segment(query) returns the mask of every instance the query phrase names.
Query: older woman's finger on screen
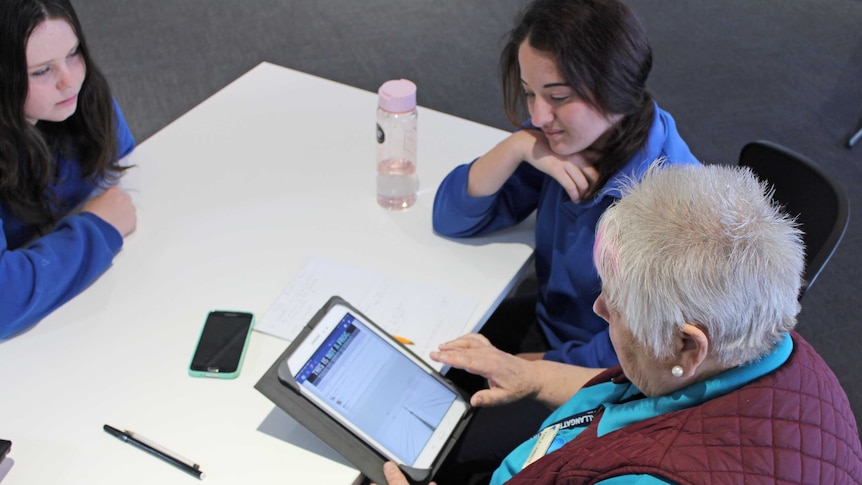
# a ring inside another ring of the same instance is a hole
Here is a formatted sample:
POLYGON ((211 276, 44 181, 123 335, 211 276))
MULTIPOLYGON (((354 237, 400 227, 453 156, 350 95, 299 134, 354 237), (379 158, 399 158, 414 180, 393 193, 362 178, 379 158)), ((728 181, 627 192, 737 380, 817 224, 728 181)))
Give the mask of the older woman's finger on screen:
POLYGON ((439 345, 439 350, 465 349, 470 348, 493 347, 489 340, 483 335, 476 333, 469 333, 452 340, 439 345))
POLYGON ((489 344, 483 345, 481 340, 468 336, 449 343, 453 345, 441 345, 440 350, 430 353, 431 359, 481 376, 488 377, 496 370, 507 357, 514 357, 496 348, 489 344))
POLYGON ((512 402, 538 393, 538 384, 530 372, 531 362, 504 352, 489 345, 484 347, 474 348, 455 348, 431 353, 431 358, 437 361, 486 378, 493 392, 489 393, 484 391, 476 394, 470 402, 475 406, 490 406, 512 402))

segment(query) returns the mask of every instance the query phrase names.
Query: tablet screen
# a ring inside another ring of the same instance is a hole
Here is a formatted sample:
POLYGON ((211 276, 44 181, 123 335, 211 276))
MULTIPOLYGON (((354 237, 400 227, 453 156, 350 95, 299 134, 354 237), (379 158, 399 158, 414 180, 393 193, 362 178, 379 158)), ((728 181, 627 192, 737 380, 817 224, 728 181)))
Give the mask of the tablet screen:
POLYGON ((307 391, 317 397, 404 463, 414 464, 458 396, 413 361, 374 332, 350 312, 338 312, 343 316, 295 376, 297 383, 307 391))

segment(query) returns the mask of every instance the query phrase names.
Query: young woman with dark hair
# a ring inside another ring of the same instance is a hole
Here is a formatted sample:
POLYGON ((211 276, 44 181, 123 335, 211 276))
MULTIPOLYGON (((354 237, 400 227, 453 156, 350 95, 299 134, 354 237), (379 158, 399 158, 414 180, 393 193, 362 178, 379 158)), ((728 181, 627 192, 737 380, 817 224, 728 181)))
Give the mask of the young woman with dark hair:
POLYGON ((528 6, 507 39, 500 61, 505 111, 514 124, 523 117, 524 104, 530 116, 516 131, 483 156, 450 172, 436 194, 433 218, 434 230, 448 237, 466 237, 484 234, 517 224, 535 212, 537 298, 530 299, 528 312, 513 312, 509 305, 500 309, 483 331, 497 345, 528 358, 540 358, 599 369, 618 363, 608 336, 608 325, 591 310, 601 284, 591 259, 596 221, 606 208, 620 197, 619 184, 629 178, 638 179, 654 159, 665 158, 670 163, 699 163, 677 132, 673 118, 658 107, 645 86, 652 64, 652 52, 642 24, 625 5, 615 0, 537 0, 528 6), (520 341, 508 345, 502 339, 538 323, 539 346, 518 348, 520 341))
POLYGON ((0 338, 7 338, 32 325, 84 289, 106 269, 122 246, 124 237, 134 230, 136 223, 135 209, 128 194, 114 185, 125 168, 118 162, 133 150, 135 143, 105 79, 91 59, 77 15, 68 0, 5 0, 0 3, 0 226, 0 338))
MULTIPOLYGON (((559 362, 575 365, 584 384, 600 370, 618 364, 606 321, 592 311, 602 287, 592 257, 597 222, 606 209, 622 196, 621 189, 629 180, 639 180, 654 160, 661 158, 669 165, 699 163, 677 131, 673 117, 658 107, 645 86, 652 64, 652 54, 645 30, 633 12, 618 0, 535 0, 526 7, 509 36, 499 59, 505 111, 516 127, 525 106, 529 116, 512 134, 474 162, 458 166, 444 179, 436 194, 433 216, 434 231, 451 238, 484 235, 519 223, 535 212, 535 256, 536 294, 506 299, 480 331, 497 347, 526 359, 559 362)), ((493 467, 516 445, 531 435, 551 410, 536 401, 526 400, 478 411, 442 470, 449 483, 463 483, 463 475, 493 467)), ((457 369, 448 373, 455 383, 471 394, 488 384, 457 369)))

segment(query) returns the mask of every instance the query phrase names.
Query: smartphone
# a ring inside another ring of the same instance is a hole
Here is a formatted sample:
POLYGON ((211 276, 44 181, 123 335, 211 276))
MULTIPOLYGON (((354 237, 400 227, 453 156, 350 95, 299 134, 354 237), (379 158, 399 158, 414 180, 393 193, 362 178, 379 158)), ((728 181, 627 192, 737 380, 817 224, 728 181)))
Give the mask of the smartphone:
POLYGON ((438 373, 391 336, 345 302, 331 304, 319 320, 298 338, 286 360, 284 372, 279 371, 279 378, 292 384, 299 392, 389 460, 418 469, 430 469, 454 431, 470 409, 469 403, 438 373))
POLYGON ((215 310, 209 312, 199 337, 189 368, 189 375, 197 377, 214 377, 228 379, 238 377, 253 325, 254 319, 252 313, 232 311, 215 310))
POLYGON ((0 439, 0 462, 2 462, 6 456, 10 453, 12 443, 8 440, 0 439))

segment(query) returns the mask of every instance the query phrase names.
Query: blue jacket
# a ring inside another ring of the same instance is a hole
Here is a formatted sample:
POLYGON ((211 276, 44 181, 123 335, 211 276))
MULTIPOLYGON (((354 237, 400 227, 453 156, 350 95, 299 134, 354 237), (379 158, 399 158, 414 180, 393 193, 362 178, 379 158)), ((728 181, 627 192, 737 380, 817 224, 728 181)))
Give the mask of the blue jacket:
MULTIPOLYGON (((110 266, 113 258, 123 245, 123 238, 113 226, 91 213, 80 213, 68 215, 57 223, 51 232, 37 238, 37 227, 25 223, 10 213, 4 203, 0 202, 0 339, 9 337, 35 323, 83 290, 110 266)), ((79 161, 57 157, 58 183, 53 186, 63 211, 70 211, 86 200, 97 186, 97 181, 83 178, 79 161)), ((121 159, 133 150, 135 142, 119 107, 115 104, 117 118, 118 154, 121 159)))
POLYGON ((673 118, 656 106, 655 117, 645 146, 607 182, 594 198, 578 203, 572 202, 558 182, 524 161, 497 193, 486 197, 472 197, 467 192, 467 180, 470 164, 458 166, 443 180, 436 194, 433 213, 434 230, 445 236, 464 237, 485 234, 518 224, 536 210, 535 241, 535 260, 538 285, 537 318, 551 346, 544 359, 595 368, 609 367, 619 363, 610 342, 607 323, 593 312, 592 306, 602 287, 592 259, 596 225, 601 214, 621 195, 620 188, 628 178, 639 179, 654 160, 662 157, 670 164, 699 163, 678 133, 673 118))

